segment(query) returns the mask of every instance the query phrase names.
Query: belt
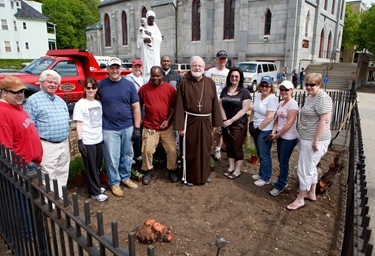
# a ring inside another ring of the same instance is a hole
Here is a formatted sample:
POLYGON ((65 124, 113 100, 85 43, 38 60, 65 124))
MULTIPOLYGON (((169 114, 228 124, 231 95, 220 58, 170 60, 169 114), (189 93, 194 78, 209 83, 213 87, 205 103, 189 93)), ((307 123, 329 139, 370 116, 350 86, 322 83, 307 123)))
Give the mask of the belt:
POLYGON ((65 139, 61 141, 53 141, 46 139, 40 137, 40 138, 42 141, 46 141, 52 143, 57 144, 62 142, 66 140, 65 139))

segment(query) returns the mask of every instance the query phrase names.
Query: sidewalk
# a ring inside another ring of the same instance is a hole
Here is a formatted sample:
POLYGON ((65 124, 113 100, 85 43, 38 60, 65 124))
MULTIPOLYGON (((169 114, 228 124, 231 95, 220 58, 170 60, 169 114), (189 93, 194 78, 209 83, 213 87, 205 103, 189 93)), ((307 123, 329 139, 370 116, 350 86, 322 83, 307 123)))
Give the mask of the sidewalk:
MULTIPOLYGON (((375 124, 375 83, 369 83, 364 87, 359 88, 358 93, 358 97, 359 103, 358 103, 361 121, 362 135, 363 133, 364 148, 366 159, 365 158, 366 168, 366 174, 367 188, 368 192, 367 195, 369 199, 368 204, 370 208, 369 210, 370 222, 370 227, 372 231, 370 243, 375 246, 375 136, 374 132, 375 124)), ((372 253, 375 255, 375 252, 372 253)))

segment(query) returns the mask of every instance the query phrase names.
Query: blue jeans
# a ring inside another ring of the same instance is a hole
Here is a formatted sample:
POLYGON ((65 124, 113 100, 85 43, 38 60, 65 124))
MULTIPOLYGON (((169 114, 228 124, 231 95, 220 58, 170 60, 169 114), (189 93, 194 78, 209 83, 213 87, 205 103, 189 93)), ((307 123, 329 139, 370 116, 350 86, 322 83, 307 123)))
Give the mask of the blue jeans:
POLYGON ((133 132, 133 126, 119 131, 103 130, 104 153, 104 157, 106 162, 106 166, 108 178, 108 184, 111 186, 115 185, 119 185, 121 181, 125 181, 129 179, 131 174, 132 161, 134 154, 133 150, 131 137, 133 132))
POLYGON ((260 165, 259 175, 263 181, 267 181, 271 178, 272 174, 272 165, 271 152, 272 142, 265 142, 265 138, 272 132, 272 130, 264 131, 262 130, 259 135, 255 138, 254 139, 254 143, 258 154, 260 165))
POLYGON ((277 152, 279 164, 280 171, 277 182, 274 185, 275 188, 279 190, 283 190, 284 188, 288 183, 289 161, 289 160, 294 149, 298 141, 298 139, 291 140, 287 140, 282 138, 278 138, 277 141, 277 152))

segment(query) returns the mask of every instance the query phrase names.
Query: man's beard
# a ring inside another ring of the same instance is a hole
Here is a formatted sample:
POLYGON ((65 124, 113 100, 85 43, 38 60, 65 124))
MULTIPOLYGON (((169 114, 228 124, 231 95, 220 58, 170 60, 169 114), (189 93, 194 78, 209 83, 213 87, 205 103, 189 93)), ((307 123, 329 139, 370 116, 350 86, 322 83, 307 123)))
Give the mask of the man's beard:
POLYGON ((196 71, 191 71, 192 76, 196 78, 198 78, 202 76, 204 72, 205 71, 199 71, 201 72, 198 71, 194 72, 196 71))

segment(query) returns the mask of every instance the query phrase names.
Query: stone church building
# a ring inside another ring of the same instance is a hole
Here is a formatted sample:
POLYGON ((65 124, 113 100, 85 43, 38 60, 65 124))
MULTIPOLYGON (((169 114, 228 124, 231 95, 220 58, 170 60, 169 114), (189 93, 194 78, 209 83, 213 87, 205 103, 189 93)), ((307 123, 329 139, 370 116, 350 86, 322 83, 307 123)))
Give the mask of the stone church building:
POLYGON ((96 55, 117 56, 125 62, 130 62, 134 59, 140 57, 140 52, 136 45, 136 41, 141 17, 145 15, 148 10, 153 10, 156 14, 155 22, 158 26, 163 36, 161 54, 167 54, 171 56, 173 62, 180 63, 189 62, 189 58, 194 55, 202 56, 208 65, 215 65, 214 61, 217 51, 225 49, 228 53, 230 67, 241 61, 273 61, 281 71, 284 66, 295 67, 306 67, 309 63, 324 62, 339 62, 345 10, 345 0, 103 0, 100 4, 100 22, 87 28, 87 48, 96 55))

